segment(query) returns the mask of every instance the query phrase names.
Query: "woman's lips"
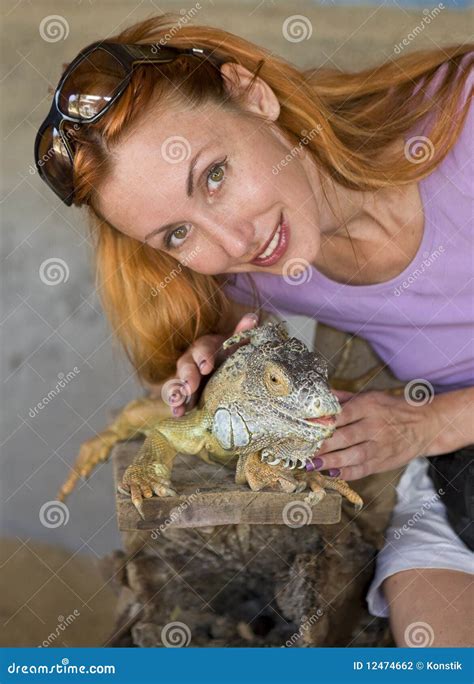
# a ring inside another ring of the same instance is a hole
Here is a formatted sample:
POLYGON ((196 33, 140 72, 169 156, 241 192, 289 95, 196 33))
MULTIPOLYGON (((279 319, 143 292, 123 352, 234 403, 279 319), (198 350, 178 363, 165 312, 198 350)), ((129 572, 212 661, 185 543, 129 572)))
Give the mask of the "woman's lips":
POLYGON ((277 262, 286 251, 289 243, 290 232, 289 231, 289 226, 282 214, 279 223, 265 247, 261 252, 264 252, 273 239, 279 228, 280 228, 278 242, 271 254, 265 258, 259 257, 254 258, 250 263, 260 266, 270 266, 277 262))

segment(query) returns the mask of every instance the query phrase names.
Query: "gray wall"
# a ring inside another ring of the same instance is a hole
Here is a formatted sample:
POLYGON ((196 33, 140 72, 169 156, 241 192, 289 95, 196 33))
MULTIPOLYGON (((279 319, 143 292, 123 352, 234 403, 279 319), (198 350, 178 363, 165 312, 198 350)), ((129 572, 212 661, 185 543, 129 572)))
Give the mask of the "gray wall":
MULTIPOLYGON (((160 10, 174 8, 179 12, 184 3, 161 3, 106 0, 57 2, 9 0, 2 3, 3 22, 1 234, 2 376, 1 429, 1 535, 36 538, 66 546, 72 550, 101 555, 120 545, 115 518, 111 465, 101 465, 67 502, 69 521, 58 527, 46 527, 40 520, 41 506, 53 499, 83 441, 105 426, 107 414, 137 396, 141 390, 127 361, 113 348, 110 334, 94 292, 84 214, 61 204, 34 173, 32 151, 36 130, 49 108, 48 86, 57 84, 62 62, 70 60, 82 46, 160 10), (52 14, 64 17, 65 39, 47 41, 40 36, 41 21, 52 14), (35 412, 36 405, 57 386, 59 375, 73 376, 45 407, 35 412), (62 260, 58 271, 41 276, 40 267, 47 259, 62 260), (46 285, 46 279, 63 281, 46 285)), ((403 9, 334 7, 303 2, 230 2, 201 0, 196 21, 219 25, 266 46, 302 66, 332 63, 351 69, 393 56, 393 49, 419 22, 422 14, 403 9), (310 40, 291 44, 282 37, 282 24, 289 15, 302 14, 310 19, 313 30, 310 40)), ((470 24, 465 14, 445 11, 420 34, 413 49, 467 39, 470 24)), ((292 329, 311 339, 312 323, 297 318, 292 329)))

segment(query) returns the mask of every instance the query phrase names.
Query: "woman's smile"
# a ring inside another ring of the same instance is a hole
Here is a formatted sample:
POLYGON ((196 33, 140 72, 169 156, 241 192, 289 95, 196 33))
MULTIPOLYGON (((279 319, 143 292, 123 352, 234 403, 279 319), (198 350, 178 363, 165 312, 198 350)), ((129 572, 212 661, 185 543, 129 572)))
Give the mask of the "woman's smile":
POLYGON ((290 234, 289 225, 281 213, 280 215, 280 219, 272 235, 265 244, 257 257, 250 261, 250 263, 259 266, 270 266, 276 263, 286 251, 288 247, 290 234))

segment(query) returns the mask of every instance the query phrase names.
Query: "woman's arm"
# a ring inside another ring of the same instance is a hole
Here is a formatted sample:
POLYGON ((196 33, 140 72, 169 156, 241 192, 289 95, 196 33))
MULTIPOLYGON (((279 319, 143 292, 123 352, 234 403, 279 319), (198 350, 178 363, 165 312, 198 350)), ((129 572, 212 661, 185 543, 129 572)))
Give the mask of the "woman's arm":
POLYGON ((432 456, 450 452, 474 443, 474 387, 470 387, 435 396, 431 404, 426 405, 427 412, 432 414, 431 418, 433 425, 433 436, 428 445, 428 449, 425 455, 432 456))
POLYGON ((383 392, 368 392, 357 394, 335 391, 342 403, 342 413, 338 416, 334 435, 323 443, 321 450, 315 456, 315 464, 318 470, 325 469, 333 470, 331 474, 350 481, 375 473, 391 470, 406 464, 417 456, 433 456, 451 452, 474 442, 474 423, 472 416, 474 401, 474 388, 470 387, 435 396, 430 403, 414 405, 403 397, 391 396, 383 392))

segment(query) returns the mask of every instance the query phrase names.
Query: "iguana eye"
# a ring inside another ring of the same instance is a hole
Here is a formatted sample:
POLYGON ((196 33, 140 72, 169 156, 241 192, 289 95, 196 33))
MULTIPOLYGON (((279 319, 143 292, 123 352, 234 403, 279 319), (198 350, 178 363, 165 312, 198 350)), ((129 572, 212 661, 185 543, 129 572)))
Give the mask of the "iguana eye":
POLYGON ((264 379, 268 390, 273 394, 280 395, 287 395, 289 392, 289 383, 287 379, 283 373, 279 372, 274 368, 267 368, 264 375, 264 379))

